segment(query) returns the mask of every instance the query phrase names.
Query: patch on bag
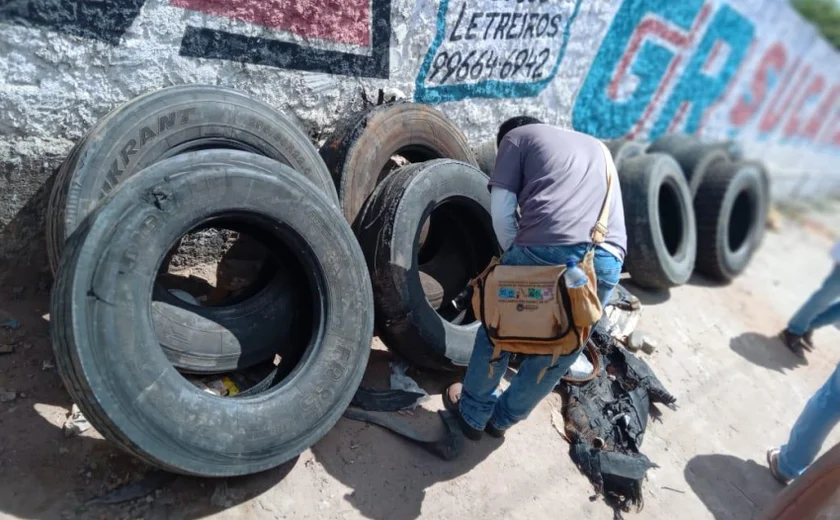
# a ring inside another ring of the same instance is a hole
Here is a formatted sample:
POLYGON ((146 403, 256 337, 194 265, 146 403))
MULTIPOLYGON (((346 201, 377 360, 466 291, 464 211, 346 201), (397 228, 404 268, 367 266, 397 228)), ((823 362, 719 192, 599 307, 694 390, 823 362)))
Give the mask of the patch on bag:
POLYGON ((516 292, 514 288, 510 287, 499 287, 498 292, 498 298, 501 300, 505 300, 514 299, 516 296, 516 292))

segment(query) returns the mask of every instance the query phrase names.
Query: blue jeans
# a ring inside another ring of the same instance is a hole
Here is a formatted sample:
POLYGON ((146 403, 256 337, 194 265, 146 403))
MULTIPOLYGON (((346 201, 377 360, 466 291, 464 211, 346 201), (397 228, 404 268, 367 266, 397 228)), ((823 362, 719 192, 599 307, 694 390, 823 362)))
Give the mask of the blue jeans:
POLYGON ((810 398, 803 411, 792 428, 788 442, 781 449, 779 457, 779 469, 785 477, 792 479, 801 475, 814 460, 831 430, 840 420, 840 364, 821 388, 810 398))
POLYGON ((819 328, 840 321, 840 265, 836 265, 823 284, 798 311, 790 321, 787 328, 792 334, 803 335, 809 330, 819 328))
MULTIPOLYGON (((552 355, 532 355, 524 356, 518 372, 505 392, 500 395, 495 391, 506 372, 511 354, 505 351, 493 364, 493 374, 488 375, 494 348, 482 326, 478 332, 464 381, 459 407, 462 416, 466 423, 478 430, 483 430, 489 421, 495 428, 503 430, 526 418, 539 402, 549 394, 579 355, 579 351, 559 358, 551 367, 552 355), (538 382, 538 377, 544 368, 548 370, 538 382)), ((583 244, 572 246, 530 247, 512 246, 501 259, 503 265, 563 265, 569 257, 583 258, 589 245, 583 244)), ((597 292, 602 305, 607 302, 620 277, 622 262, 605 250, 598 248, 595 252, 594 266, 598 282, 597 292)))

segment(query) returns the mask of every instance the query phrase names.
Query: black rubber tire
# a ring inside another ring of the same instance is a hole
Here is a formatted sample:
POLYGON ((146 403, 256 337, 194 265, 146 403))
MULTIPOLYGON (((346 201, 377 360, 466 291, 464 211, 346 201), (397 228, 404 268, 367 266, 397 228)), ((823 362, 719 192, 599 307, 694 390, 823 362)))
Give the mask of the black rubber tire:
POLYGON ((664 289, 684 284, 691 277, 697 254, 697 232, 690 191, 679 166, 672 158, 664 154, 655 153, 626 159, 620 177, 625 213, 625 221, 628 238, 628 248, 625 264, 634 282, 639 286, 656 289, 664 289))
MULTIPOLYGON (((290 166, 308 178, 334 200, 338 200, 332 180, 321 158, 304 133, 286 118, 269 106, 237 91, 213 86, 187 85, 158 90, 138 97, 117 108, 100 120, 74 148, 61 167, 50 198, 47 216, 47 243, 51 267, 56 268, 66 236, 112 187, 108 178, 110 166, 115 163, 124 169, 115 185, 148 166, 191 147, 213 148, 236 147, 255 152, 290 166), (136 154, 123 155, 126 145, 144 138, 149 138, 136 154)), ((259 292, 257 300, 212 307, 193 306, 170 296, 166 291, 156 290, 155 295, 163 301, 154 317, 164 319, 156 328, 162 332, 161 343, 178 367, 190 372, 223 372, 249 366, 271 354, 272 345, 292 332, 290 324, 262 318, 287 315, 290 286, 279 279, 270 283, 259 292), (176 318, 183 321, 179 327, 176 318)))
POLYGON ((231 476, 259 472, 290 460, 324 436, 344 412, 361 380, 369 354, 373 327, 373 304, 370 281, 358 243, 332 200, 307 179, 273 160, 237 151, 209 150, 178 156, 152 165, 141 175, 128 179, 100 203, 70 237, 58 271, 51 302, 51 330, 59 373, 73 400, 99 433, 148 463, 170 471, 198 476, 231 476), (310 343, 300 350, 300 361, 289 375, 270 391, 244 398, 220 398, 202 391, 178 374, 160 349, 152 324, 150 300, 158 265, 174 241, 195 224, 226 211, 293 242, 311 285, 309 308, 313 313, 310 343))
POLYGON ((343 120, 321 148, 320 153, 333 177, 340 201, 341 208, 348 222, 354 223, 365 202, 380 182, 391 173, 387 168, 392 156, 400 155, 413 164, 439 158, 446 158, 477 165, 473 152, 465 136, 457 126, 438 111, 426 105, 403 102, 395 102, 377 106, 343 120))
POLYGON ((273 158, 303 174, 330 196, 338 200, 328 171, 306 135, 282 114, 262 102, 234 90, 214 86, 184 85, 157 90, 132 99, 109 113, 93 127, 65 160, 51 194, 47 217, 47 241, 49 258, 53 271, 57 267, 64 241, 80 222, 115 185, 160 160, 194 148, 236 148, 273 158), (108 174, 114 164, 121 169, 115 179, 108 174))
POLYGON ((611 140, 604 142, 611 154, 616 167, 620 173, 622 163, 627 159, 641 155, 645 153, 646 145, 640 142, 627 140, 611 140))
POLYGON ((696 195, 699 186, 711 165, 719 161, 729 161, 730 157, 727 148, 717 144, 704 144, 694 137, 683 134, 672 134, 663 137, 651 144, 648 149, 649 153, 665 153, 672 156, 680 166, 688 182, 692 196, 696 195))
POLYGON ((435 247, 436 235, 442 228, 451 234, 423 267, 425 272, 433 271, 444 289, 443 306, 449 305, 450 300, 466 287, 468 280, 482 271, 493 256, 500 254, 489 212, 489 194, 486 176, 478 169, 465 163, 443 159, 398 169, 377 187, 359 217, 357 234, 373 280, 377 330, 386 345, 416 365, 426 368, 448 370, 468 363, 480 323, 471 316, 466 319, 453 308, 448 321, 435 311, 427 301, 418 273, 421 268, 418 243, 420 225, 430 214, 432 218, 430 238, 424 247, 435 247), (459 242, 461 250, 453 263, 453 251, 448 245, 459 242), (448 270, 436 269, 435 262, 439 266, 452 265, 448 270), (466 232, 457 230, 461 225, 466 232))
POLYGON ((715 280, 725 282, 734 278, 746 268, 762 239, 766 225, 767 199, 760 166, 755 163, 718 162, 712 166, 701 184, 694 201, 698 230, 698 246, 697 271, 715 280))
POLYGON ((209 306, 193 305, 180 299, 158 284, 153 288, 152 317, 155 331, 166 356, 174 366, 187 373, 222 373, 250 367, 271 358, 275 353, 284 354, 283 348, 291 345, 301 332, 296 328, 297 315, 295 302, 299 289, 295 276, 283 265, 272 273, 272 279, 253 296, 235 304, 215 307, 209 306))
POLYGON ((680 133, 674 133, 672 134, 667 134, 660 137, 648 145, 647 149, 647 153, 663 153, 671 155, 675 151, 680 148, 691 146, 700 143, 699 139, 691 135, 680 133))
POLYGON ((737 141, 731 140, 726 140, 708 144, 707 146, 714 148, 723 150, 731 161, 740 161, 744 159, 744 151, 742 146, 737 141))

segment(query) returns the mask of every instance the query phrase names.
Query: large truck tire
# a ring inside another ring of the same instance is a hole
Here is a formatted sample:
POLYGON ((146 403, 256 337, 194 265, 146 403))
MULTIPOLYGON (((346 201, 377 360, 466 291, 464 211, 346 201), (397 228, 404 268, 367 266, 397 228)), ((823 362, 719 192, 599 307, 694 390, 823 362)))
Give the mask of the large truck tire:
POLYGON ((448 370, 468 363, 480 322, 470 312, 459 312, 450 303, 499 251, 489 211, 489 194, 486 176, 474 166, 451 160, 442 159, 404 167, 395 171, 377 187, 360 215, 356 231, 373 281, 377 331, 386 345, 416 365, 426 368, 448 370), (443 298, 431 298, 428 285, 424 288, 421 272, 436 280, 443 289, 443 298), (421 248, 419 239, 422 225, 428 217, 430 224, 428 236, 421 248), (442 302, 439 309, 433 308, 433 300, 442 302))
MULTIPOLYGON (((47 216, 47 242, 50 264, 55 272, 65 239, 88 213, 115 187, 148 166, 166 158, 193 150, 219 148, 245 150, 269 157, 291 167, 309 179, 333 200, 338 200, 331 177, 317 151, 305 135, 289 120, 269 106, 237 91, 213 86, 187 85, 158 90, 138 97, 117 108, 100 120, 74 148, 60 169, 50 197, 47 216)), ((278 274, 278 279, 268 282, 257 294, 257 300, 235 302, 209 307, 190 305, 162 290, 156 290, 156 327, 161 333, 161 342, 179 368, 192 372, 220 372, 248 366, 270 354, 270 347, 289 332, 288 324, 278 323, 277 318, 266 320, 260 317, 288 315, 288 279, 278 274)))
POLYGON ((634 282, 641 287, 657 289, 666 289, 684 284, 691 277, 697 255, 697 231, 690 190, 678 164, 666 154, 654 153, 635 157, 625 160, 620 178, 625 212, 625 221, 628 237, 628 248, 625 264, 634 282))
POLYGON ((649 153, 665 153, 673 157, 680 166, 688 182, 692 195, 696 195, 699 186, 711 165, 719 161, 731 161, 729 148, 720 143, 714 144, 704 144, 694 137, 683 134, 670 134, 662 137, 648 147, 649 153))
POLYGON ((344 215, 349 222, 354 223, 365 202, 379 183, 393 171, 395 164, 391 157, 398 156, 409 163, 415 163, 442 158, 447 158, 476 165, 475 156, 466 138, 459 128, 439 111, 425 105, 403 102, 394 102, 377 106, 359 114, 355 114, 341 122, 333 133, 320 149, 320 153, 333 177, 344 215))
POLYGON ((745 269, 762 239, 765 230, 767 207, 766 189, 763 183, 761 170, 756 163, 717 162, 712 166, 701 184, 694 201, 698 230, 698 248, 697 271, 715 280, 725 282, 731 280, 745 269))
POLYGON ((344 412, 361 380, 369 354, 373 325, 371 284, 358 242, 333 201, 317 186, 293 170, 273 160, 238 151, 208 150, 184 154, 152 165, 141 175, 129 178, 100 203, 70 237, 58 271, 51 302, 51 330, 59 373, 73 400, 100 434, 148 463, 178 473, 212 477, 242 475, 269 469, 293 458, 324 436, 344 412), (305 274, 308 299, 299 304, 311 312, 306 343, 302 343, 294 359, 283 358, 280 364, 293 363, 288 374, 265 390, 243 398, 222 398, 199 390, 178 373, 161 350, 153 327, 150 302, 155 275, 171 244, 196 224, 222 215, 268 233, 295 251, 295 262, 305 274))
POLYGON ((191 150, 219 148, 244 150, 273 158, 303 174, 329 195, 337 198, 329 173, 306 135, 284 116, 269 106, 240 92, 215 86, 185 85, 156 90, 133 99, 109 113, 89 131, 63 164, 51 195, 47 221, 48 253, 53 270, 57 265, 65 239, 102 198, 121 182, 157 161, 191 150))

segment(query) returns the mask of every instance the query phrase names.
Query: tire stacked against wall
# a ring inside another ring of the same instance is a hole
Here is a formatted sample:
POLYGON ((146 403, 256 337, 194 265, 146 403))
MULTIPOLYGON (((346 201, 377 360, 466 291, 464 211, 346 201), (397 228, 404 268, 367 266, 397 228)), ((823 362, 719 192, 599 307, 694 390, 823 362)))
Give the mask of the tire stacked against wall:
POLYGON ((697 224, 697 253, 696 271, 714 280, 723 282, 731 280, 745 270, 763 238, 770 197, 769 177, 762 162, 744 159, 743 152, 736 142, 702 143, 696 138, 682 134, 673 134, 664 136, 650 145, 647 151, 666 153, 672 156, 680 165, 690 184, 697 224))
POLYGON ((353 225, 365 255, 373 284, 377 332, 387 346, 418 366, 435 369, 450 369, 467 364, 479 325, 471 311, 457 311, 450 302, 499 252, 489 212, 489 195, 486 176, 476 167, 476 160, 463 133, 440 113, 426 106, 407 103, 394 103, 380 106, 345 119, 321 148, 321 153, 335 180, 344 214, 353 225))
POLYGON ((346 409, 364 374, 375 323, 386 344, 420 366, 446 369, 467 363, 478 324, 475 317, 448 304, 499 250, 492 228, 486 182, 462 133, 438 111, 408 102, 376 106, 345 120, 318 153, 305 135, 274 109, 235 91, 203 86, 166 88, 137 98, 108 113, 73 149, 60 170, 50 198, 47 229, 50 260, 56 276, 51 305, 53 343, 59 371, 69 393, 98 432, 146 462, 171 471, 202 476, 224 476, 251 473, 282 464, 322 438, 346 409), (202 274, 208 244, 223 256, 209 278, 185 274, 184 265, 202 274))
POLYGON ((189 86, 161 90, 133 100, 109 113, 79 142, 61 169, 50 201, 48 226, 52 264, 57 267, 51 305, 53 342, 60 374, 70 394, 92 424, 104 436, 150 464, 181 473, 210 476, 247 474, 273 467, 293 457, 321 438, 340 417, 358 387, 366 365, 373 329, 372 292, 364 258, 349 225, 340 213, 334 186, 325 165, 307 137, 272 108, 236 92, 212 87, 189 86), (168 265, 186 234, 230 230, 251 246, 261 245, 266 258, 250 285, 210 304, 202 295, 166 287, 168 265), (198 374, 226 373, 227 398, 201 384, 198 374))
POLYGON ((702 143, 696 138, 683 134, 668 134, 647 146, 639 142, 619 140, 605 142, 614 157, 621 182, 628 239, 628 248, 625 266, 635 283, 646 288, 665 289, 686 283, 695 270, 715 280, 727 282, 742 272, 747 266, 763 236, 769 197, 769 185, 767 171, 760 162, 745 160, 741 148, 734 142, 702 143))

